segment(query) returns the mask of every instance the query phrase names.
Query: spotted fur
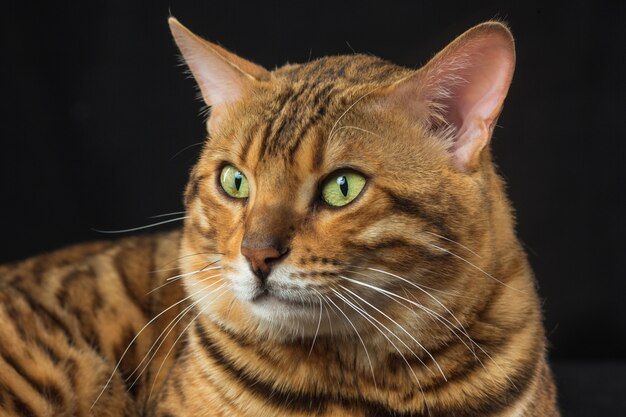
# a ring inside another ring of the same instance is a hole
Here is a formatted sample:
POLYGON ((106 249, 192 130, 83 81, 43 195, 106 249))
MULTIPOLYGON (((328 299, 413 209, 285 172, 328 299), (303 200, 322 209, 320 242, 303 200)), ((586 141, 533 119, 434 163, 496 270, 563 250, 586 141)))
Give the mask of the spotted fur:
MULTIPOLYGON (((191 34, 175 21, 170 21, 180 49, 203 90, 195 55, 185 42, 196 42, 217 63, 252 85, 228 103, 212 103, 210 93, 202 90, 206 101, 213 106, 208 136, 185 193, 186 217, 183 231, 82 245, 0 268, 0 414, 12 416, 332 416, 389 417, 558 416, 554 383, 546 359, 546 344, 535 282, 525 254, 515 234, 513 214, 488 146, 479 146, 464 166, 452 161, 460 132, 450 129, 450 108, 440 103, 457 80, 448 78, 446 88, 424 84, 431 67, 416 72, 368 55, 326 57, 304 64, 287 65, 269 72, 191 34), (320 198, 320 187, 332 172, 349 167, 367 177, 367 185, 356 200, 341 209, 327 206, 320 198), (267 277, 256 277, 241 249, 244 241, 280 249, 267 277), (236 201, 221 190, 219 176, 225 164, 236 166, 250 181, 251 195, 236 201), (437 93, 408 109, 402 88, 414 78, 437 93)), ((458 56, 455 69, 465 66, 464 48, 479 36, 498 36, 513 45, 507 28, 494 21, 480 26, 435 57, 458 56)))

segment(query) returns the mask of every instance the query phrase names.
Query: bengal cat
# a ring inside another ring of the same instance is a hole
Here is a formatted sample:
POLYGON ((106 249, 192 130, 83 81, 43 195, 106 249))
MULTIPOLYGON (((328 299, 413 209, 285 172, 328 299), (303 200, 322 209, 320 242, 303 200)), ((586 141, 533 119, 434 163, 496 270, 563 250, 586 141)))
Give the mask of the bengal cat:
POLYGON ((207 125, 208 136, 185 193, 186 214, 180 231, 81 245, 0 268, 0 415, 5 416, 397 416, 407 417, 558 416, 554 383, 548 366, 540 305, 528 260, 515 234, 513 213, 492 160, 489 141, 513 75, 515 57, 513 37, 505 25, 491 21, 469 29, 419 70, 407 69, 369 55, 333 56, 268 71, 200 38, 172 18, 168 21, 176 42, 211 112, 207 125))

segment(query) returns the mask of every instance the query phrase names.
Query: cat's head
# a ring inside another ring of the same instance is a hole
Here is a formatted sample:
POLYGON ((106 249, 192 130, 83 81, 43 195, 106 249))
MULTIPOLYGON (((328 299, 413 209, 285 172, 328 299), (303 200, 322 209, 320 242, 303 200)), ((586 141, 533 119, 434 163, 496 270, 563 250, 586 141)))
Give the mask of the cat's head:
POLYGON ((194 35, 173 18, 169 20, 173 35, 211 113, 207 124, 209 135, 185 193, 187 213, 181 255, 187 290, 207 315, 227 326, 257 330, 272 336, 288 337, 318 334, 375 334, 391 323, 421 327, 427 317, 447 316, 448 305, 457 305, 457 316, 481 301, 481 291, 493 282, 482 268, 482 255, 494 242, 494 206, 508 209, 499 185, 494 191, 493 168, 487 146, 512 78, 515 57, 512 36, 505 26, 494 21, 480 25, 463 34, 419 70, 410 70, 371 56, 361 55, 327 57, 303 64, 287 65, 270 72, 194 35))

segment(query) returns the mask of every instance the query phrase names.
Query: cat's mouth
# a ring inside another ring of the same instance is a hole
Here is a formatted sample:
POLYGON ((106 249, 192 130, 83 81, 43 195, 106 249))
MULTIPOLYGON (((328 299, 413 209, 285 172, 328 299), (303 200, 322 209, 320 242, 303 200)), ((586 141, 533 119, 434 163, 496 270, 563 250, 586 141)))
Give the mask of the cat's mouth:
POLYGON ((281 304, 287 306, 301 308, 308 306, 308 303, 305 303, 302 299, 298 300, 286 297, 268 288, 265 288, 261 290, 260 289, 259 293, 252 298, 251 302, 259 306, 264 305, 272 305, 281 304))

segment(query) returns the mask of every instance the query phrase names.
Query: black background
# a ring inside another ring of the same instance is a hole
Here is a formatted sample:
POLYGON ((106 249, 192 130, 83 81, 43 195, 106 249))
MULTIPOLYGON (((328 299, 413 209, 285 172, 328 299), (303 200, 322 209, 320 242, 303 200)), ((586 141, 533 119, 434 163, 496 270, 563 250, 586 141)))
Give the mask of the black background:
MULTIPOLYGON (((107 238, 91 229, 121 229, 151 223, 150 216, 182 210, 181 193, 200 146, 187 147, 203 140, 204 126, 193 82, 185 79, 165 21, 170 12, 194 31, 270 69, 289 61, 298 62, 329 54, 370 53, 416 68, 468 27, 493 17, 509 22, 517 41, 517 69, 492 147, 517 211, 519 235, 529 252, 544 301, 547 329, 566 412, 584 416, 577 394, 593 388, 593 380, 626 382, 626 257, 623 243, 625 228, 626 96, 625 2, 568 2, 560 5, 529 2, 393 2, 389 1, 249 3, 220 1, 187 2, 165 1, 136 1, 16 3, 4 4, 0 43, 2 56, 0 173, 2 238, 0 261, 15 260, 75 242, 107 238), (578 372, 576 365, 584 363, 590 370, 578 372)), ((610 386, 594 397, 597 404, 617 404, 610 386)))

